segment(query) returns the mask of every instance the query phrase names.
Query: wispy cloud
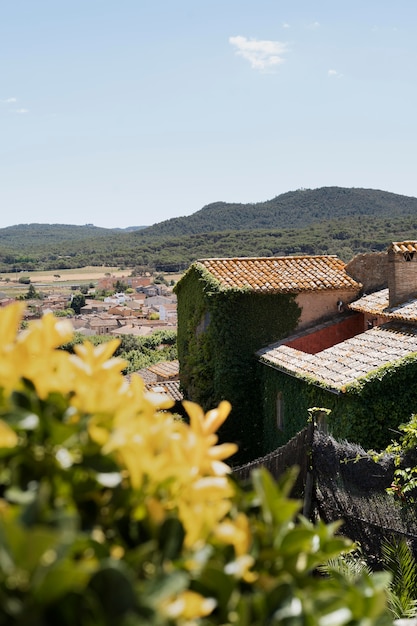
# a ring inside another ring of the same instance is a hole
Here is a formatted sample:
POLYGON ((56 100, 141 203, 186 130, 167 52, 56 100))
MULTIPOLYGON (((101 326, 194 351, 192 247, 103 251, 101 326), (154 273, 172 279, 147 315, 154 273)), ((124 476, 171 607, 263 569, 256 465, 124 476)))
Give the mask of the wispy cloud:
POLYGON ((319 24, 318 20, 307 25, 307 28, 312 29, 316 29, 320 27, 320 22, 319 24))
POLYGON ((343 75, 336 70, 334 69, 329 69, 327 73, 327 75, 331 78, 339 78, 343 76, 343 75))
POLYGON ((250 62, 252 68, 262 71, 268 71, 273 69, 284 62, 283 56, 288 50, 287 44, 277 41, 265 40, 249 39, 243 36, 235 36, 229 38, 229 42, 235 49, 237 55, 241 56, 250 62))
POLYGON ((0 102, 3 103, 8 104, 15 103, 17 102, 17 98, 13 97, 8 97, 10 98, 2 99, 0 102))
POLYGON ((29 112, 29 110, 25 108, 19 108, 18 110, 17 108, 15 112, 19 114, 25 114, 29 112))
POLYGON ((285 21, 282 25, 282 27, 286 29, 290 28, 290 25, 286 22, 285 21))

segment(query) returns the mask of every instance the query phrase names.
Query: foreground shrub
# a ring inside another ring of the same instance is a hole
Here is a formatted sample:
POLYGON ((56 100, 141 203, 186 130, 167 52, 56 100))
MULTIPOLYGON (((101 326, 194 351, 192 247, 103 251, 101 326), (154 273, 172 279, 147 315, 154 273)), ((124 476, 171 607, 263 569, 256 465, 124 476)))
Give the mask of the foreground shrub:
POLYGON ((337 525, 313 524, 299 516, 300 503, 287 497, 294 477, 290 475, 277 485, 263 469, 253 474, 252 486, 238 486, 230 476, 225 460, 237 450, 233 444, 217 445, 216 429, 226 420, 230 407, 226 401, 205 415, 199 406, 186 401, 190 424, 172 418, 165 397, 146 394, 141 378, 133 376, 129 385, 121 374, 125 362, 112 356, 118 341, 93 347, 89 342, 74 348, 74 355, 57 348, 72 337, 68 323, 48 315, 19 332, 22 308, 18 303, 0 310, 0 625, 61 626, 156 626, 209 624, 251 626, 270 624, 335 626, 347 624, 380 625, 392 623, 386 611, 385 579, 364 575, 353 583, 342 574, 329 577, 316 575, 319 566, 349 548, 349 541, 335 534, 337 525))

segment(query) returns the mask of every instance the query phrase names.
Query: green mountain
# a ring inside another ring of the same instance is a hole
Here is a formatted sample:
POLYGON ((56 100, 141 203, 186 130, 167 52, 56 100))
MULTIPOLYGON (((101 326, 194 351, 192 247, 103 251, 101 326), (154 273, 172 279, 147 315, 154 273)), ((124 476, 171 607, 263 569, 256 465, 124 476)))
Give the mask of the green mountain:
POLYGON ((59 224, 49 224, 32 223, 28 224, 21 224, 0 229, 0 250, 2 245, 8 246, 12 245, 17 247, 21 245, 43 245, 51 243, 67 242, 73 240, 77 241, 90 240, 94 238, 107 237, 111 234, 130 232, 147 227, 130 227, 126 229, 107 229, 88 224, 81 226, 77 225, 59 224))
POLYGON ((302 228, 311 224, 330 220, 361 216, 376 217, 397 217, 417 214, 417 198, 404 196, 384 191, 356 188, 325 187, 316 189, 302 189, 282 194, 268 201, 246 204, 218 202, 209 204, 190 216, 170 219, 154 225, 141 231, 138 235, 145 237, 165 236, 174 237, 205 232, 265 229, 302 228))
POLYGON ((393 241, 417 239, 417 199, 383 191, 356 188, 325 187, 313 190, 303 189, 286 193, 264 202, 241 204, 218 202, 206 206, 190 216, 174 218, 145 228, 106 229, 88 225, 84 226, 29 224, 0 229, 0 272, 41 269, 61 269, 93 265, 154 268, 160 271, 180 271, 197 258, 243 256, 277 256, 295 254, 336 254, 346 261, 358 253, 383 250, 393 241))

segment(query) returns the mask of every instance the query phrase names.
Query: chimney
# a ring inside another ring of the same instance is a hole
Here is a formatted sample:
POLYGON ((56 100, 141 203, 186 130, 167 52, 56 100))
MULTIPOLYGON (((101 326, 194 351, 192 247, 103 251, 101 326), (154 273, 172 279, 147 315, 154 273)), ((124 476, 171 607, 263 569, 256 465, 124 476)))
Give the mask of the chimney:
POLYGON ((417 241, 407 241, 405 242, 393 242, 388 249, 388 278, 389 300, 389 307, 393 307, 417 297, 417 241))

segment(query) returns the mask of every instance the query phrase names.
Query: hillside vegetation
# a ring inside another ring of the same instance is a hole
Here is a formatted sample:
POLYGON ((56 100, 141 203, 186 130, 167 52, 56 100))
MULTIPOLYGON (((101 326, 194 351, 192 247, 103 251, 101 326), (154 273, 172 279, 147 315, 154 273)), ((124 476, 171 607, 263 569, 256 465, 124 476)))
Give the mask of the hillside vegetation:
POLYGON ((417 199, 378 190, 326 187, 313 190, 300 190, 283 194, 269 201, 249 204, 232 204, 219 202, 208 205, 190 216, 174 218, 146 228, 133 230, 104 229, 89 225, 83 226, 29 224, 0 229, 0 272, 24 270, 73 268, 88 265, 115 265, 121 267, 147 266, 164 271, 177 271, 183 269, 196 259, 207 257, 258 256, 302 254, 336 254, 346 261, 357 253, 384 250, 393 240, 417 239, 417 199))
POLYGON ((177 237, 182 235, 218 231, 253 230, 299 228, 329 220, 337 220, 361 216, 372 216, 376 218, 417 215, 417 198, 408 197, 387 192, 369 189, 330 187, 316 189, 303 189, 285 193, 265 202, 241 204, 220 202, 209 204, 190 216, 174 218, 145 229, 137 234, 141 237, 177 237))

